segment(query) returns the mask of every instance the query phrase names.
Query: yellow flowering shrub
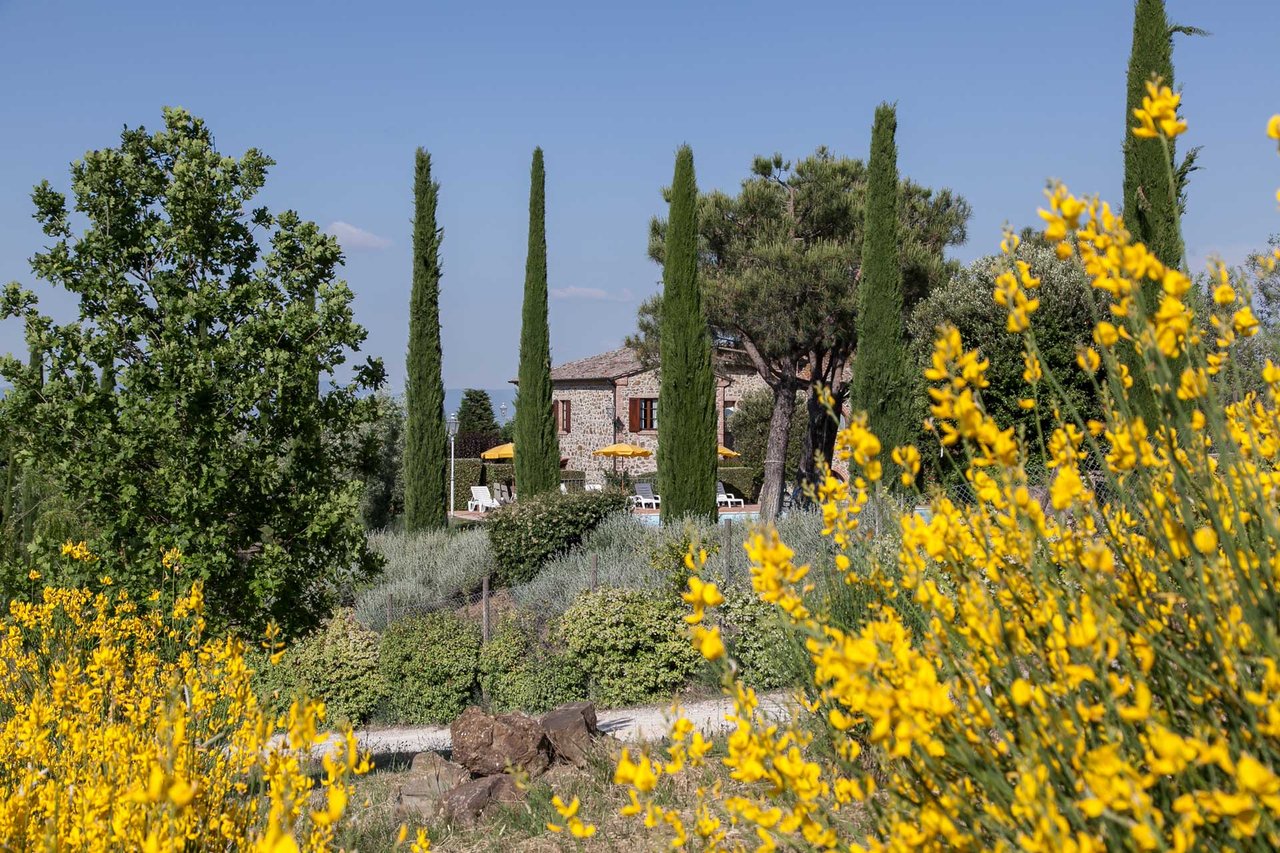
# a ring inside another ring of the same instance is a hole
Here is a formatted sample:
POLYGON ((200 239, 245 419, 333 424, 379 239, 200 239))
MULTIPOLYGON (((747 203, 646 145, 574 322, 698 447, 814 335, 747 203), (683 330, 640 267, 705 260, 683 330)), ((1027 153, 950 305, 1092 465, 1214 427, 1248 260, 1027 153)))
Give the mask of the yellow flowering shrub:
MULTIPOLYGON (((324 705, 299 700, 280 718, 265 712, 255 699, 241 641, 206 637, 202 587, 198 584, 163 611, 157 593, 147 602, 134 601, 126 591, 116 592, 104 577, 104 590, 45 589, 37 602, 12 602, 0 631, 0 847, 29 850, 244 850, 279 851, 328 849, 346 809, 352 777, 370 768, 348 728, 341 746, 323 757, 319 781, 314 780, 308 756, 322 741, 317 730, 324 720, 324 705)), ((92 558, 83 546, 68 544, 68 554, 83 562, 92 558)))
MULTIPOLYGON (((963 457, 976 500, 968 506, 932 495, 929 514, 903 515, 896 565, 855 566, 848 556, 862 535, 859 515, 885 475, 911 485, 920 462, 913 448, 884 448, 859 417, 840 433, 836 453, 854 469, 848 484, 828 475, 819 490, 825 527, 847 581, 876 591, 882 602, 856 630, 834 627, 811 602, 807 570, 771 529, 758 530, 747 542, 756 594, 777 607, 806 639, 813 679, 797 697, 804 708, 789 723, 766 718, 704 615, 720 597, 700 576, 700 558, 689 555, 690 640, 722 673, 734 706, 724 762, 738 788, 712 809, 717 792, 699 792, 691 820, 654 793, 663 777, 706 762, 709 746, 685 719, 675 719, 666 751, 623 751, 614 780, 630 789, 625 811, 668 833, 673 845, 725 850, 728 823, 753 832, 759 849, 926 850, 1170 850, 1280 847, 1280 366, 1266 362, 1266 393, 1224 397, 1235 344, 1259 330, 1243 276, 1216 265, 1209 318, 1196 318, 1187 300, 1193 281, 1131 240, 1121 218, 1099 199, 1077 198, 1060 184, 1050 189, 1045 234, 1061 258, 1077 257, 1108 307, 1073 367, 1094 376, 1104 411, 1096 419, 1062 406, 1054 373, 1038 356, 1035 331, 1037 277, 1013 259, 993 283, 993 298, 1008 311, 1008 330, 1025 344, 1026 405, 1055 412, 1048 434, 1022 437, 989 416, 983 400, 987 362, 953 329, 940 329, 927 375, 933 429, 963 457), (1128 363, 1146 367, 1160 417, 1146 423, 1130 400, 1128 363), (1030 441, 1050 464, 1048 501, 1034 500, 1025 473, 1030 441), (890 604, 908 596, 925 611, 924 628, 910 632, 890 604), (849 808, 864 813, 863 830, 841 816, 849 808), (814 737, 829 738, 831 749, 814 749, 814 737)), ((1176 94, 1153 84, 1133 132, 1168 138, 1182 133, 1176 94)), ((1002 248, 1011 257, 1018 239, 1009 234, 1002 248)), ((1280 141, 1280 115, 1267 130, 1280 141)))

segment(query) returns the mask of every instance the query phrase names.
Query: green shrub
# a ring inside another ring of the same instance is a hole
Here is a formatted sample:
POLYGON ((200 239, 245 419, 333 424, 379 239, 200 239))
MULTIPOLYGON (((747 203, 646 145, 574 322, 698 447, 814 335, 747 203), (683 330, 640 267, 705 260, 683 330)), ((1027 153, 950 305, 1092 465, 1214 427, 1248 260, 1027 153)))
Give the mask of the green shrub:
POLYGON ((388 624, 402 618, 456 607, 464 603, 463 597, 479 590, 484 577, 494 571, 487 533, 480 529, 454 529, 413 533, 376 532, 368 535, 370 549, 382 557, 384 568, 376 583, 368 586, 355 595, 355 616, 362 625, 376 631, 384 630, 388 624))
POLYGON ((742 497, 747 503, 754 503, 757 499, 760 484, 757 480, 755 471, 747 466, 736 465, 734 466, 723 466, 718 469, 717 477, 725 486, 728 492, 737 497, 742 497))
POLYGON ((742 667, 741 676, 745 684, 758 689, 774 689, 794 683, 797 677, 806 678, 804 653, 795 640, 796 634, 786 629, 777 607, 762 600, 751 589, 740 593, 730 594, 718 612, 728 652, 742 667))
POLYGON ((360 626, 349 611, 343 609, 330 618, 321 628, 288 647, 280 663, 271 665, 265 653, 254 652, 251 657, 260 700, 278 713, 284 712, 296 697, 303 696, 318 699, 326 704, 326 722, 359 724, 368 720, 381 702, 385 691, 379 664, 379 636, 360 626))
POLYGON ((589 690, 595 700, 606 706, 619 706, 668 697, 686 682, 701 661, 687 638, 682 617, 684 611, 676 599, 642 590, 603 589, 582 594, 563 616, 560 625, 560 636, 589 679, 589 690))
POLYGON ((512 616, 503 620, 481 650, 479 658, 480 683, 486 702, 492 709, 502 712, 518 710, 534 713, 541 713, 566 703, 586 698, 586 678, 580 666, 565 650, 553 650, 540 643, 533 627, 528 621, 512 616))
POLYGON ((626 508, 628 499, 619 493, 605 492, 573 492, 566 494, 552 493, 516 502, 493 512, 488 530, 500 582, 510 585, 531 580, 551 558, 567 551, 578 543, 605 518, 626 508))
POLYGON ((468 502, 471 498, 470 487, 484 484, 484 472, 486 465, 483 460, 472 458, 455 458, 453 462, 454 468, 452 491, 453 511, 466 511, 468 502))
POLYGON ((408 617, 391 624, 383 635, 380 650, 380 670, 387 686, 385 708, 392 721, 407 723, 446 723, 452 721, 472 699, 476 687, 477 667, 481 639, 479 626, 450 613, 440 612, 408 617))

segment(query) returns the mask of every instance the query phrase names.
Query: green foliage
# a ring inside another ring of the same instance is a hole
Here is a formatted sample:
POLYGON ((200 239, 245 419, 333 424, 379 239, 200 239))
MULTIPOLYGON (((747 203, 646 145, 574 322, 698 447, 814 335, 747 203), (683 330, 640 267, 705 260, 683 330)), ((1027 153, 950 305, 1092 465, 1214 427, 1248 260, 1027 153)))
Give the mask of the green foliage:
MULTIPOLYGON (((910 321, 914 370, 918 376, 930 364, 936 328, 947 323, 957 327, 966 346, 976 346, 991 365, 985 374, 990 386, 981 395, 988 412, 1002 425, 1013 426, 1027 437, 1030 450, 1039 451, 1039 436, 1051 433, 1052 411, 1046 405, 1027 412, 1017 404, 1026 394, 1022 338, 1006 332, 1007 311, 991 299, 995 276, 1009 263, 1003 256, 987 256, 970 263, 950 282, 918 305, 910 321)), ((1094 320, 1101 304, 1077 259, 1059 260, 1052 247, 1040 240, 1025 240, 1018 248, 1013 259, 1026 262, 1041 282, 1037 292, 1041 305, 1035 316, 1036 341, 1045 372, 1052 374, 1075 412, 1086 419, 1100 414, 1093 381, 1074 361, 1080 347, 1090 345, 1094 320)), ((926 464, 939 460, 939 448, 935 437, 922 452, 926 464)), ((922 394, 912 395, 917 399, 916 422, 926 416, 922 394)))
POLYGON ((717 431, 715 378, 712 371, 711 342, 698 283, 697 191, 692 150, 685 144, 677 153, 665 246, 661 349, 661 384, 658 402, 659 445, 657 455, 659 490, 663 497, 660 509, 663 524, 697 514, 714 521, 717 517, 715 478, 717 431))
POLYGON ((883 447, 890 449, 914 440, 918 432, 912 413, 913 372, 909 371, 905 348, 903 284, 899 245, 897 148, 895 143, 896 111, 892 105, 880 104, 875 113, 869 169, 858 318, 859 340, 850 389, 850 410, 867 413, 870 429, 879 437, 883 447))
POLYGON ((463 396, 457 412, 459 434, 472 433, 497 434, 499 428, 494 412, 492 401, 487 391, 469 388, 464 390, 463 396))
POLYGON ((404 618, 390 625, 383 635, 380 647, 380 669, 387 688, 385 708, 393 721, 414 724, 451 722, 473 698, 477 682, 477 667, 481 639, 479 626, 446 611, 404 618))
POLYGON ((605 706, 618 706, 669 698, 698 667, 700 659, 688 640, 682 618, 684 611, 677 599, 642 590, 622 589, 603 589, 585 593, 565 612, 560 624, 560 636, 589 679, 589 691, 593 699, 605 706))
POLYGON ((454 460, 453 511, 461 511, 467 509, 467 502, 471 499, 470 486, 485 484, 484 476, 487 465, 483 460, 475 458, 458 458, 454 460))
POLYGON ((439 185, 431 179, 431 162, 429 153, 419 147, 415 156, 413 259, 413 275, 409 314, 410 328, 405 393, 407 410, 405 464, 405 526, 410 532, 443 527, 447 525, 448 445, 444 411, 444 391, 442 378, 439 303, 440 276, 439 248, 442 236, 436 217, 439 185))
POLYGON ((517 616, 509 616, 499 623, 487 644, 481 649, 479 661, 480 683, 486 701, 491 708, 500 712, 519 710, 531 713, 542 713, 563 704, 587 698, 584 673, 571 656, 563 651, 554 651, 540 643, 533 625, 517 616))
POLYGON ((759 481, 754 470, 743 465, 734 465, 730 466, 722 466, 717 469, 717 477, 724 485, 727 491, 734 496, 741 497, 748 503, 754 502, 758 494, 759 481))
POLYGON ((71 166, 72 202, 44 181, 33 193, 37 216, 49 243, 31 259, 35 277, 69 293, 79 306, 76 318, 62 325, 39 313, 35 296, 11 283, 0 300, 0 317, 22 317, 36 358, 30 365, 11 357, 0 358, 0 376, 9 383, 6 423, 22 457, 78 503, 99 561, 57 579, 69 585, 107 574, 140 599, 165 586, 161 555, 176 545, 187 555, 184 583, 202 579, 214 625, 234 624, 253 634, 273 619, 292 635, 312 626, 331 611, 343 578, 372 571, 358 512, 361 485, 349 475, 354 443, 376 407, 365 391, 381 384, 384 372, 377 361, 356 367, 345 385, 334 376, 366 337, 351 311, 352 292, 336 275, 343 256, 336 240, 291 211, 275 216, 253 203, 273 162, 254 148, 238 159, 218 153, 207 125, 180 109, 165 109, 163 130, 125 129, 118 147, 91 151, 71 166))
POLYGON ((529 498, 523 497, 517 502, 492 511, 488 531, 500 581, 506 585, 524 582, 533 578, 548 560, 576 545, 606 517, 624 510, 627 506, 627 496, 614 492, 573 492, 566 494, 556 492, 529 498))
POLYGON ((484 577, 492 573, 494 566, 487 533, 479 529, 445 530, 412 533, 383 531, 370 534, 370 547, 383 559, 384 569, 377 582, 359 591, 355 597, 355 616, 362 625, 376 631, 384 630, 389 624, 410 615, 420 615, 465 604, 466 597, 479 591, 484 577))
MULTIPOLYGON (((810 384, 796 379, 801 372, 839 393, 844 370, 856 345, 857 277, 864 240, 868 171, 862 162, 819 148, 813 155, 793 164, 779 156, 756 158, 736 197, 718 191, 699 196, 699 277, 703 291, 703 305, 714 339, 748 351, 754 368, 776 394, 775 405, 779 426, 774 437, 776 447, 763 458, 783 460, 793 412, 792 394, 810 384)), ((903 180, 899 200, 902 274, 908 287, 907 306, 949 275, 951 266, 942 255, 946 247, 964 242, 969 205, 949 190, 935 191, 903 180)), ((627 339, 645 362, 655 361, 660 349, 661 296, 641 304, 638 320, 640 334, 627 339)), ((771 465, 762 485, 761 513, 769 519, 778 507, 784 473, 781 461, 771 465)), ((664 263, 669 223, 654 219, 650 229, 650 257, 664 263)), ((835 433, 823 419, 815 418, 811 445, 829 459, 835 433)), ((807 472, 813 467, 807 458, 801 462, 807 472)))
POLYGON ((559 448, 552 406, 551 364, 548 319, 547 266, 545 224, 545 176, 542 149, 536 148, 533 155, 529 211, 529 229, 515 416, 516 483, 523 500, 558 488, 559 448))
POLYGON ((404 485, 405 409, 401 399, 381 393, 374 396, 375 416, 373 421, 365 425, 362 431, 355 473, 363 482, 364 488, 360 505, 360 513, 366 530, 377 530, 389 527, 399 521, 404 509, 404 485))
MULTIPOLYGON (((737 462, 751 473, 751 494, 758 497, 763 479, 770 424, 773 411, 773 395, 767 391, 755 391, 745 395, 739 400, 729 425, 734 437, 734 449, 741 454, 737 462)), ((797 401, 793 407, 793 415, 789 422, 789 431, 784 460, 784 471, 791 477, 799 468, 806 427, 803 402, 797 401)))
POLYGON ((773 605, 763 601, 751 589, 727 595, 724 605, 717 611, 729 655, 741 665, 743 681, 747 684, 759 690, 775 689, 793 683, 797 677, 803 677, 805 657, 793 631, 788 630, 778 609, 773 605))
POLYGON ((357 725, 370 719, 382 700, 385 686, 379 664, 379 636, 360 626, 348 610, 340 610, 320 629, 288 647, 280 663, 272 666, 264 655, 257 663, 260 668, 257 680, 261 697, 280 714, 286 711, 293 700, 300 696, 320 699, 326 704, 326 722, 357 725))

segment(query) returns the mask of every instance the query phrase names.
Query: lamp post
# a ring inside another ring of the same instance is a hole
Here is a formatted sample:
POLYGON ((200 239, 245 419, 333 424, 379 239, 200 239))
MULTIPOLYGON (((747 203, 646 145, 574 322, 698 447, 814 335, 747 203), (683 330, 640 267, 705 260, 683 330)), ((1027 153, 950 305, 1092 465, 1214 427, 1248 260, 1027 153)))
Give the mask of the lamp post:
POLYGON ((458 430, 459 424, 456 412, 449 415, 447 422, 447 431, 450 443, 450 498, 448 515, 452 517, 454 513, 455 499, 455 472, 456 468, 455 451, 455 441, 458 430))
POLYGON ((508 408, 507 404, 508 403, 504 402, 500 404, 501 422, 502 425, 505 425, 506 421, 506 416, 508 408))

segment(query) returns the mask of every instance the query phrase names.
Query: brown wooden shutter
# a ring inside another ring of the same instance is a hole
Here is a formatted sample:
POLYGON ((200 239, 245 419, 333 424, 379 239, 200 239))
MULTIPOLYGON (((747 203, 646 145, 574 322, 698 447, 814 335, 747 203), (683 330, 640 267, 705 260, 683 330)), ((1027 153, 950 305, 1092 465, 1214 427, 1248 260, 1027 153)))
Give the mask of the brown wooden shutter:
POLYGON ((571 430, 571 401, 566 400, 561 402, 561 428, 564 433, 569 433, 571 430))
POLYGON ((637 434, 640 430, 640 398, 631 398, 629 401, 629 431, 637 434))

